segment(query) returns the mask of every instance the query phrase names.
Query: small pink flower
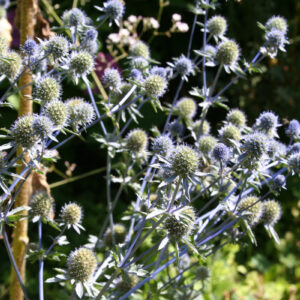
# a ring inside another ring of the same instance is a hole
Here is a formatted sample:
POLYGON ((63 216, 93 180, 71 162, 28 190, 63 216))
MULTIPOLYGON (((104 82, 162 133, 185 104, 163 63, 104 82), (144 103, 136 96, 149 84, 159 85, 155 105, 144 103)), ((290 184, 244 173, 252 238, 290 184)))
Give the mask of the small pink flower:
POLYGON ((175 14, 172 15, 172 21, 175 22, 181 21, 181 15, 175 13, 175 14))

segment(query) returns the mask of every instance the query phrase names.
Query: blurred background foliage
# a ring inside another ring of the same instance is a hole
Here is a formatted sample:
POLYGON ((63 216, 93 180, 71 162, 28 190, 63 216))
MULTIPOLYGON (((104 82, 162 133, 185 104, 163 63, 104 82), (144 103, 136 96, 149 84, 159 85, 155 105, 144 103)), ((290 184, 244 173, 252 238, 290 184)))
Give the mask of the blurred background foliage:
MULTIPOLYGON (((204 284, 205 299, 233 299, 296 300, 300 298, 300 191, 298 178, 291 178, 288 182, 288 190, 283 190, 279 198, 283 208, 283 217, 276 227, 281 239, 281 244, 277 246, 273 240, 267 238, 263 228, 257 232, 258 246, 238 245, 229 245, 208 259, 207 265, 211 272, 211 278, 204 284)), ((216 13, 226 16, 229 24, 228 35, 240 44, 243 57, 249 61, 256 53, 263 41, 262 31, 258 28, 257 21, 265 23, 270 16, 279 14, 288 20, 290 44, 287 48, 287 53, 280 53, 277 58, 264 60, 261 66, 262 73, 249 76, 249 80, 239 80, 226 94, 229 106, 242 108, 248 116, 249 123, 253 123, 258 114, 264 110, 271 110, 278 114, 285 123, 294 118, 300 119, 300 0, 281 0, 257 1, 250 0, 222 1, 223 5, 216 13)), ((56 166, 48 176, 49 183, 52 184, 52 194, 55 199, 57 210, 67 201, 76 201, 83 206, 86 218, 83 223, 88 233, 97 235, 107 211, 104 184, 104 173, 102 173, 63 185, 56 182, 100 168, 104 165, 105 153, 90 135, 97 130, 92 128, 83 139, 74 139, 60 150, 61 157, 56 166)), ((151 42, 151 52, 154 59, 165 62, 186 52, 188 34, 178 33, 170 37, 158 36, 151 42)), ((170 27, 172 14, 177 13, 182 15, 182 21, 191 25, 192 15, 189 8, 194 2, 190 0, 170 0, 169 6, 165 7, 161 20, 160 31, 166 30, 170 27)), ((159 9, 159 0, 126 0, 126 18, 129 14, 156 17, 159 9)), ((0 267, 0 299, 7 299, 7 291, 9 279, 9 265, 4 247, 0 247, 1 262, 0 267)), ((151 107, 145 106, 142 112, 144 116, 139 125, 148 130, 154 125, 161 126, 165 121, 163 113, 154 114, 151 107)), ((37 293, 36 274, 38 266, 34 264, 28 268, 27 284, 33 300, 37 293)), ((98 14, 92 5, 100 5, 99 1, 79 0, 78 4, 91 19, 95 20, 98 14)), ((46 285, 47 299, 68 299, 67 294, 56 285, 46 285)), ((217 131, 226 113, 223 109, 213 109, 207 117, 217 131)), ((116 219, 120 220, 121 214, 135 196, 133 192, 127 191, 116 210, 116 219)), ((86 94, 80 87, 69 87, 65 82, 63 99, 86 94)), ((72 1, 52 1, 56 13, 60 15, 72 6, 72 1)), ((79 236, 69 232, 72 249, 87 242, 87 234, 79 236)), ((117 31, 116 27, 102 26, 99 35, 100 41, 104 46, 108 34, 117 31)), ((7 128, 16 117, 16 112, 7 109, 1 116, 7 128)), ((192 48, 201 49, 202 35, 198 26, 192 48)), ((57 26, 54 17, 47 15, 43 0, 40 4, 45 19, 49 20, 51 26, 57 26)), ((171 101, 176 83, 169 87, 169 91, 164 101, 171 101)), ((201 76, 195 76, 188 87, 201 85, 201 76)), ((222 87, 230 80, 230 76, 223 74, 218 86, 222 87)), ((37 231, 36 225, 30 224, 30 232, 37 231)), ((189 89, 183 89, 182 96, 188 94, 189 89)), ((49 229, 50 234, 56 235, 55 230, 49 229)), ((146 35, 142 37, 146 41, 151 37, 146 35)), ((106 48, 102 47, 99 51, 107 52, 106 48)), ((67 246, 66 253, 71 250, 67 246)), ((46 273, 46 278, 51 275, 46 273)))

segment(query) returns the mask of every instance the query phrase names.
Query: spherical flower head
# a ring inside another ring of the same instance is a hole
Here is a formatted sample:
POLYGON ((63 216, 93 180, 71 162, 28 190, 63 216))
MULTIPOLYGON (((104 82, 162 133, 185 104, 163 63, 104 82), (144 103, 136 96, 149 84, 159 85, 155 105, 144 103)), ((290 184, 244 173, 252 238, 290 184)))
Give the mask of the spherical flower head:
POLYGON ((137 42, 131 46, 130 51, 130 55, 136 57, 141 57, 145 59, 149 59, 150 57, 150 52, 149 48, 147 44, 141 41, 139 41, 137 42))
POLYGON ((222 64, 226 66, 230 66, 234 65, 237 61, 239 57, 239 47, 237 43, 235 41, 231 40, 227 40, 220 43, 217 48, 216 54, 216 58, 220 64, 222 64))
POLYGON ((185 177, 193 173, 197 170, 199 161, 199 157, 197 152, 190 147, 188 146, 182 145, 176 147, 171 155, 171 168, 174 174, 181 177, 185 177))
POLYGON ((210 154, 210 153, 214 148, 217 144, 217 139, 210 135, 206 135, 201 137, 200 136, 199 143, 198 141, 199 145, 198 148, 200 152, 207 156, 210 154))
POLYGON ((95 254, 89 249, 82 247, 81 247, 70 254, 67 261, 68 273, 71 278, 75 280, 84 283, 89 282, 96 269, 97 265, 97 260, 95 254))
POLYGON ((150 97, 157 98, 161 97, 165 93, 167 86, 167 82, 165 78, 158 75, 151 75, 147 77, 144 82, 144 88, 147 96, 150 97))
MULTIPOLYGON (((127 232, 126 227, 122 224, 115 224, 113 228, 115 241, 116 244, 119 244, 124 242, 126 237, 127 232)), ((104 237, 104 244, 108 247, 112 247, 113 245, 113 238, 111 228, 109 227, 106 231, 104 237)))
POLYGON ((105 69, 102 79, 104 85, 112 90, 117 90, 120 88, 121 84, 121 76, 118 70, 117 69, 107 68, 109 69, 105 69))
POLYGON ((271 31, 271 30, 275 29, 279 30, 285 34, 286 34, 288 27, 286 20, 282 17, 278 16, 272 16, 267 22, 265 26, 267 31, 271 31))
POLYGON ((227 29, 227 22, 225 18, 221 16, 214 16, 210 18, 207 23, 207 27, 209 31, 210 34, 217 36, 223 36, 227 29))
POLYGON ((142 72, 140 70, 136 69, 132 69, 130 73, 129 77, 137 81, 142 80, 143 78, 142 72))
POLYGON ((38 137, 35 133, 33 126, 34 117, 30 115, 26 115, 26 116, 19 117, 15 122, 12 129, 12 135, 17 145, 21 146, 26 149, 29 149, 34 146, 37 141, 38 141, 38 137))
POLYGON ((76 52, 72 52, 71 57, 69 63, 69 67, 74 77, 86 76, 87 75, 94 70, 94 60, 91 54, 84 50, 82 51, 76 52))
POLYGON ((293 154, 288 158, 288 165, 290 168, 291 169, 296 173, 300 173, 300 152, 293 154))
POLYGON ((67 105, 70 122, 73 127, 77 130, 79 126, 85 127, 85 126, 89 124, 94 120, 95 116, 95 112, 93 106, 89 103, 85 101, 81 98, 73 98, 68 100, 67 101, 67 105))
POLYGON ((136 153, 141 153, 145 151, 147 147, 148 142, 148 138, 146 132, 140 129, 136 129, 129 132, 129 133, 126 138, 126 145, 127 149, 136 153))
POLYGON ((176 120, 172 121, 172 122, 168 124, 168 129, 170 132, 172 136, 181 136, 183 135, 185 130, 184 125, 179 122, 178 120, 176 120))
POLYGON ((264 133, 270 135, 268 136, 273 136, 276 131, 276 129, 279 125, 280 126, 278 118, 279 117, 272 112, 262 112, 256 121, 254 128, 264 133))
POLYGON ((239 128, 243 128, 246 124, 246 118, 245 113, 238 109, 233 109, 229 111, 226 117, 227 121, 232 124, 239 128))
POLYGON ((185 97, 183 98, 177 102, 175 109, 176 114, 184 118, 193 118, 195 115, 197 110, 197 106, 195 101, 191 98, 187 97, 185 97))
POLYGON ((90 29, 89 29, 86 31, 84 36, 86 40, 88 40, 93 41, 97 39, 98 35, 98 31, 96 29, 92 28, 90 29))
POLYGON ((239 142, 241 138, 241 134, 239 128, 234 125, 228 124, 230 125, 225 125, 222 129, 221 127, 220 133, 222 140, 227 146, 231 146, 232 145, 232 141, 239 142))
POLYGON ((153 75, 158 75, 162 77, 167 78, 168 76, 168 72, 167 68, 155 66, 150 69, 150 74, 153 75))
POLYGON ((250 134, 249 134, 244 137, 244 142, 242 146, 243 150, 251 156, 256 158, 258 159, 262 157, 267 151, 268 145, 268 137, 264 134, 260 132, 255 132, 250 134))
POLYGON ((153 152, 158 154, 164 157, 169 157, 169 156, 174 148, 173 143, 173 142, 170 137, 169 137, 166 135, 162 135, 157 137, 153 140, 152 147, 153 152))
POLYGON ((37 115, 39 116, 35 116, 33 122, 33 126, 34 134, 40 138, 42 140, 43 140, 49 136, 51 135, 54 130, 54 126, 52 121, 46 116, 41 116, 37 115))
POLYGON ((68 119, 68 109, 66 104, 61 101, 57 100, 53 100, 53 101, 46 103, 46 104, 43 109, 43 113, 51 120, 56 127, 60 128, 64 127, 68 119))
POLYGON ((249 196, 247 197, 242 199, 238 205, 237 208, 237 212, 239 213, 243 213, 243 215, 246 211, 245 218, 251 226, 256 224, 260 221, 262 214, 263 209, 263 205, 257 196, 249 196))
POLYGON ((282 31, 275 29, 273 29, 267 33, 265 37, 267 43, 267 47, 269 48, 276 49, 283 47, 286 42, 286 38, 284 33, 282 31))
POLYGON ((106 16, 112 20, 116 20, 118 21, 123 15, 125 11, 125 8, 123 3, 119 0, 110 0, 106 2, 105 2, 103 6, 103 10, 106 16))
POLYGON ((26 55, 31 56, 35 54, 38 48, 38 46, 36 42, 35 41, 31 39, 27 39, 24 43, 24 44, 22 48, 26 55))
POLYGON ((45 53, 52 56, 54 60, 62 58, 68 55, 69 51, 69 43, 67 39, 65 37, 61 36, 55 36, 51 38, 50 39, 49 41, 45 43, 45 53))
POLYGON ((285 176, 280 174, 281 175, 278 175, 274 178, 273 183, 274 188, 278 189, 286 187, 285 186, 286 182, 286 178, 285 176))
POLYGON ((62 91, 61 85, 59 81, 53 77, 49 76, 48 76, 41 78, 34 87, 33 93, 33 97, 43 102, 48 102, 59 99, 61 94, 61 89, 62 91))
POLYGON ((267 144, 267 153, 269 157, 273 159, 277 157, 284 156, 285 156, 286 152, 286 146, 283 144, 273 139, 270 139, 267 144))
POLYGON ((86 21, 86 18, 85 13, 81 10, 77 8, 72 8, 68 13, 68 17, 67 21, 68 21, 67 25, 71 27, 75 27, 77 26, 84 25, 86 21))
POLYGON ((178 74, 182 76, 182 77, 187 76, 193 71, 193 65, 192 61, 188 58, 182 55, 181 57, 175 60, 174 65, 174 69, 178 74))
POLYGON ((200 281, 204 281, 206 280, 210 277, 210 273, 209 269, 203 266, 199 266, 201 267, 198 267, 196 271, 196 275, 197 279, 202 280, 200 281))
POLYGON ((145 59, 142 57, 136 57, 131 60, 131 64, 133 68, 143 71, 144 70, 149 66, 149 62, 145 59))
POLYGON ((288 154, 292 154, 299 153, 300 151, 300 142, 296 142, 298 143, 294 143, 290 148, 288 152, 290 153, 288 154))
POLYGON ((3 75, 4 75, 11 81, 15 80, 20 73, 21 72, 22 64, 22 59, 20 55, 16 52, 14 51, 10 51, 5 54, 5 61, 1 60, 0 61, 0 74, 3 75))
POLYGON ((277 223, 281 216, 281 206, 277 201, 273 200, 267 200, 263 202, 263 210, 261 220, 265 225, 269 225, 273 226, 276 222, 277 223))
MULTIPOLYGON (((118 104, 128 93, 132 88, 132 85, 128 83, 125 83, 121 85, 118 91, 114 91, 111 95, 111 103, 118 104)), ((133 101, 136 96, 136 94, 134 91, 129 97, 127 100, 127 102, 133 101)))
POLYGON ((41 191, 43 192, 38 192, 34 194, 33 195, 30 201, 31 212, 33 216, 36 216, 41 217, 46 219, 50 219, 52 214, 53 214, 53 208, 52 204, 51 197, 47 192, 41 191))
POLYGON ((179 239, 189 234, 192 228, 189 224, 180 219, 181 220, 178 219, 174 216, 169 216, 166 220, 164 226, 170 236, 175 239, 179 239))
POLYGON ((226 162, 229 160, 230 154, 229 148, 224 144, 222 143, 220 143, 216 145, 212 151, 212 158, 216 161, 225 163, 226 162))
POLYGON ((116 287, 116 289, 121 295, 126 293, 131 290, 131 289, 137 285, 138 281, 138 277, 134 274, 126 274, 117 282, 116 287))
POLYGON ((200 128, 202 121, 200 120, 198 120, 194 122, 192 126, 193 129, 196 134, 199 134, 199 136, 206 135, 210 133, 211 128, 210 123, 206 120, 204 120, 202 126, 201 131, 200 128))
POLYGON ((74 203, 65 204, 61 211, 60 216, 63 222, 67 225, 76 225, 81 223, 82 218, 83 214, 82 209, 78 204, 74 203))
POLYGON ((0 36, 0 54, 1 56, 5 56, 9 47, 9 46, 6 39, 4 37, 0 36))
POLYGON ((300 124, 298 120, 292 119, 294 120, 291 120, 287 129, 286 130, 286 134, 289 138, 293 139, 297 139, 300 138, 300 124))

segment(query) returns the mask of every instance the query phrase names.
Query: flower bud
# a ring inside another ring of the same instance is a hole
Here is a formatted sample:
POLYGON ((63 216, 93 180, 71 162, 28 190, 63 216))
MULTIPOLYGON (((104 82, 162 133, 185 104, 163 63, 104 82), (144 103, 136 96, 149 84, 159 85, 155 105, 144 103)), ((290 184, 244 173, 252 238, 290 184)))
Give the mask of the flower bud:
POLYGON ((197 169, 199 161, 198 153, 190 147, 188 146, 182 145, 176 147, 171 156, 171 168, 173 172, 177 175, 181 177, 185 177, 190 174, 195 172, 197 169))
POLYGON ((218 46, 216 54, 216 58, 219 62, 221 64, 229 66, 234 65, 238 59, 239 55, 239 47, 235 41, 231 40, 228 40, 221 42, 218 46))
POLYGON ((237 109, 233 109, 229 111, 226 117, 227 121, 232 124, 239 128, 243 128, 246 124, 246 117, 245 115, 241 110, 237 109))
POLYGON ((130 55, 136 57, 142 57, 146 59, 149 59, 150 57, 150 53, 148 45, 141 41, 137 41, 130 49, 130 55))
POLYGON ((279 203, 277 201, 273 200, 267 200, 263 202, 263 214, 262 212, 261 222, 262 222, 266 225, 271 225, 271 226, 278 222, 281 216, 281 207, 279 203))
POLYGON ((31 212, 33 216, 38 216, 46 219, 50 219, 52 214, 53 214, 53 208, 51 199, 50 195, 46 192, 42 191, 43 192, 38 192, 33 195, 30 201, 31 212))
POLYGON ((241 199, 241 200, 237 207, 237 212, 242 214, 246 212, 244 216, 247 221, 248 221, 249 225, 253 225, 259 222, 260 221, 263 209, 263 205, 257 196, 248 196, 248 197, 241 199))
POLYGON ((146 150, 148 142, 147 134, 144 131, 140 129, 136 129, 134 130, 133 130, 127 135, 126 140, 126 146, 128 150, 138 153, 144 152, 146 150))
POLYGON ((207 25, 208 30, 210 34, 217 36, 223 36, 227 29, 227 22, 225 18, 221 16, 214 16, 208 20, 207 25))
POLYGON ((74 203, 68 203, 70 204, 65 204, 61 210, 60 216, 63 222, 67 225, 76 225, 81 223, 82 218, 83 214, 82 209, 78 204, 74 203))
POLYGON ((90 250, 86 248, 81 247, 70 254, 67 261, 68 271, 69 276, 73 279, 84 283, 89 281, 93 275, 95 271, 97 266, 97 262, 95 254, 90 250))
POLYGON ((157 98, 161 97, 165 92, 167 87, 167 84, 166 79, 158 75, 150 75, 150 76, 146 78, 144 82, 144 86, 147 96, 157 98))
POLYGON ((43 102, 51 101, 59 99, 61 94, 61 86, 58 80, 50 76, 47 76, 40 79, 35 86, 33 92, 33 97, 43 102))
MULTIPOLYGON (((123 243, 125 240, 127 231, 125 226, 122 224, 115 224, 113 228, 114 232, 115 243, 118 244, 123 243)), ((109 227, 106 231, 104 237, 104 244, 108 247, 112 247, 113 245, 113 238, 111 228, 109 227)))
POLYGON ((67 105, 61 101, 57 100, 52 100, 54 101, 49 102, 44 106, 43 113, 53 122, 54 126, 58 127, 59 128, 64 127, 68 119, 68 112, 67 105))
POLYGON ((187 97, 184 97, 176 104, 175 111, 176 114, 184 118, 194 118, 192 117, 196 114, 197 108, 196 102, 191 98, 187 97))

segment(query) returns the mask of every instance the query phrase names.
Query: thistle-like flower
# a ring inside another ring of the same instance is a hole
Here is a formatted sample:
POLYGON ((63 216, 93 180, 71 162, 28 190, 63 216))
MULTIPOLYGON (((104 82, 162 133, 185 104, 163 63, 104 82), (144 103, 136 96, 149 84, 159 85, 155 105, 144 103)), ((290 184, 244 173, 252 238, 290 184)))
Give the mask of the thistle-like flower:
POLYGON ((206 280, 211 276, 210 271, 209 269, 203 266, 201 266, 197 268, 196 273, 196 278, 202 281, 205 281, 206 280))
POLYGON ((274 179, 273 182, 273 186, 276 190, 277 189, 285 188, 286 182, 286 178, 285 176, 280 174, 281 175, 277 175, 274 179))
POLYGON ((281 207, 279 203, 277 201, 273 200, 267 200, 263 202, 263 210, 261 218, 261 223, 262 221, 265 225, 269 225, 273 226, 276 222, 277 223, 281 216, 281 207))
POLYGON ((72 52, 68 63, 70 71, 77 84, 78 78, 86 76, 92 72, 94 68, 94 60, 92 56, 88 51, 82 50, 83 51, 76 52, 72 52))
POLYGON ((211 34, 218 37, 223 36, 227 29, 227 23, 226 19, 222 16, 214 16, 208 20, 207 24, 207 28, 210 34, 211 34))
POLYGON ((94 120, 95 116, 95 112, 93 106, 89 103, 85 101, 81 98, 73 98, 66 101, 68 111, 69 121, 70 125, 77 131, 80 126, 84 127, 91 123, 94 120))
POLYGON ((286 135, 291 139, 295 140, 300 138, 300 124, 298 120, 292 119, 294 120, 291 120, 288 127, 285 132, 286 132, 286 135))
POLYGON ((288 151, 289 156, 290 155, 292 154, 299 153, 300 151, 300 142, 296 142, 298 143, 293 143, 295 144, 291 145, 288 151))
POLYGON ((42 116, 36 115, 38 116, 34 116, 33 125, 34 134, 39 137, 42 141, 49 137, 51 138, 51 135, 54 130, 54 125, 52 121, 46 116, 42 116))
POLYGON ((216 54, 216 58, 219 63, 226 66, 231 66, 235 65, 239 57, 239 52, 240 52, 238 44, 235 41, 231 40, 227 40, 220 43, 217 48, 216 54))
MULTIPOLYGON (((115 224, 113 228, 114 234, 115 243, 118 244, 123 243, 125 240, 127 232, 126 227, 122 224, 115 224)), ((104 244, 108 247, 112 247, 113 245, 113 237, 112 232, 110 226, 106 231, 104 237, 104 244)))
POLYGON ((185 130, 184 125, 179 122, 178 120, 176 120, 172 121, 172 122, 168 124, 168 129, 172 136, 181 136, 183 135, 185 130))
POLYGON ((69 43, 67 39, 65 37, 61 36, 55 36, 51 38, 50 39, 50 40, 45 43, 44 44, 44 48, 46 55, 50 55, 54 60, 60 59, 68 55, 69 51, 69 43))
POLYGON ((33 126, 34 117, 31 115, 27 115, 25 116, 19 117, 15 122, 11 130, 14 140, 18 146, 21 146, 26 149, 30 149, 31 148, 35 145, 39 138, 35 133, 33 126))
POLYGON ((57 100, 53 100, 53 101, 46 103, 44 107, 43 108, 43 114, 49 118, 57 128, 61 128, 65 126, 67 122, 68 118, 68 109, 66 104, 61 101, 57 100))
POLYGON ((105 16, 98 18, 98 20, 105 18, 108 18, 110 21, 110 25, 113 20, 115 22, 118 27, 120 24, 119 22, 123 15, 125 11, 125 7, 122 1, 120 0, 107 0, 103 5, 103 7, 101 7, 95 6, 95 8, 99 10, 104 12, 105 16))
POLYGON ((260 221, 263 211, 263 205, 261 201, 259 201, 259 198, 255 196, 248 196, 248 197, 241 199, 241 200, 237 207, 237 212, 244 216, 248 223, 252 226, 256 224, 260 221))
POLYGON ((65 204, 62 208, 60 214, 60 218, 62 219, 63 225, 67 226, 67 228, 69 228, 73 227, 78 234, 80 234, 80 229, 84 230, 84 229, 81 224, 83 216, 83 212, 82 207, 75 203, 68 203, 70 204, 65 204))
POLYGON ((105 69, 102 79, 104 86, 105 86, 112 90, 119 90, 121 85, 121 76, 118 70, 117 69, 107 68, 109 69, 105 69))
POLYGON ((249 134, 244 137, 244 142, 242 146, 242 148, 245 152, 251 156, 256 158, 259 159, 267 152, 268 146, 268 142, 269 138, 263 133, 259 132, 256 132, 249 134))
POLYGON ((238 109, 233 109, 229 111, 226 117, 227 121, 232 124, 239 128, 243 128, 246 124, 246 118, 245 113, 238 109))
POLYGON ((86 23, 86 17, 85 13, 81 10, 77 8, 74 8, 72 9, 64 12, 62 19, 65 25, 69 27, 75 27, 83 25, 86 23))
POLYGON ((33 40, 31 39, 27 39, 24 43, 23 47, 22 48, 22 49, 26 55, 30 56, 34 56, 37 53, 38 47, 37 43, 33 40))
POLYGON ((51 197, 47 192, 43 191, 39 192, 37 192, 32 196, 30 201, 31 213, 33 217, 33 222, 35 222, 41 218, 48 220, 50 219, 53 214, 53 208, 52 201, 53 201, 51 197))
POLYGON ((150 57, 150 52, 149 48, 147 44, 141 41, 139 41, 137 42, 131 46, 130 51, 130 55, 136 57, 143 57, 145 59, 149 59, 150 57))
POLYGON ((43 102, 48 102, 59 99, 61 95, 61 90, 62 90, 60 82, 55 78, 50 76, 45 76, 47 77, 43 77, 35 84, 33 92, 33 96, 34 98, 43 102))
POLYGON ((177 146, 172 153, 170 157, 171 163, 171 168, 172 172, 178 176, 182 177, 184 178, 193 173, 197 170, 199 161, 199 157, 197 152, 190 147, 189 146, 181 145, 182 146, 177 146))
POLYGON ((189 80, 188 79, 187 77, 192 73, 194 73, 194 66, 192 61, 188 58, 183 55, 182 54, 179 58, 176 58, 174 59, 174 63, 168 63, 174 70, 177 73, 185 80, 189 80))
POLYGON ((150 97, 157 98, 161 97, 165 93, 167 86, 167 82, 165 78, 158 75, 151 75, 147 77, 144 82, 144 88, 147 96, 150 97))
POLYGON ((120 277, 116 285, 116 289, 121 295, 129 291, 134 287, 135 287, 138 282, 138 277, 134 274, 128 274, 126 273, 121 279, 120 277))
POLYGON ((296 173, 300 173, 300 152, 293 154, 288 158, 288 165, 292 171, 296 173))
POLYGON ((168 158, 174 148, 174 146, 172 140, 166 135, 162 135, 157 137, 153 140, 152 147, 153 152, 158 154, 166 158, 168 158))
POLYGON ((10 51, 5 54, 5 60, 0 60, 0 76, 4 75, 11 81, 15 80, 20 73, 22 68, 22 59, 20 55, 16 52, 14 51, 10 51))
POLYGON ((198 142, 199 145, 198 146, 199 151, 205 155, 208 156, 217 144, 217 141, 213 136, 209 135, 203 135, 205 136, 201 136, 198 142))
POLYGON ((269 31, 273 30, 274 29, 279 30, 285 34, 287 33, 288 27, 286 20, 282 17, 278 16, 272 16, 267 22, 265 26, 266 30, 269 31))
POLYGON ((224 144, 223 143, 219 143, 213 148, 212 153, 212 158, 216 161, 220 162, 225 163, 229 160, 230 156, 230 152, 228 147, 224 144))
POLYGON ((174 110, 175 113, 183 118, 193 118, 196 113, 197 109, 197 107, 196 103, 193 99, 188 97, 183 97, 185 98, 180 99, 177 103, 174 110))
POLYGON ((206 120, 203 121, 202 128, 200 129, 201 124, 202 122, 201 120, 197 120, 192 124, 192 128, 194 132, 200 136, 204 135, 208 135, 210 132, 211 128, 210 123, 206 120))
POLYGON ((70 277, 71 278, 75 280, 80 282, 85 283, 90 281, 96 269, 97 265, 97 260, 95 254, 89 249, 82 247, 70 253, 67 261, 68 273, 70 277))
POLYGON ((237 142, 239 142, 241 138, 241 134, 239 128, 234 125, 228 124, 230 125, 225 125, 225 126, 221 128, 219 132, 223 142, 228 146, 231 146, 233 142, 239 143, 237 142))
POLYGON ((277 127, 279 127, 280 126, 278 118, 279 117, 272 112, 262 112, 256 121, 255 126, 254 124, 254 129, 264 133, 270 136, 270 137, 277 136, 277 127))
POLYGON ((149 63, 145 58, 141 57, 136 57, 131 60, 131 66, 134 68, 142 71, 148 68, 149 67, 149 63))
POLYGON ((126 147, 127 149, 136 153, 141 153, 145 151, 147 147, 148 143, 148 139, 147 135, 143 130, 139 129, 135 129, 130 132, 129 133, 126 138, 125 143, 126 141, 126 147))

